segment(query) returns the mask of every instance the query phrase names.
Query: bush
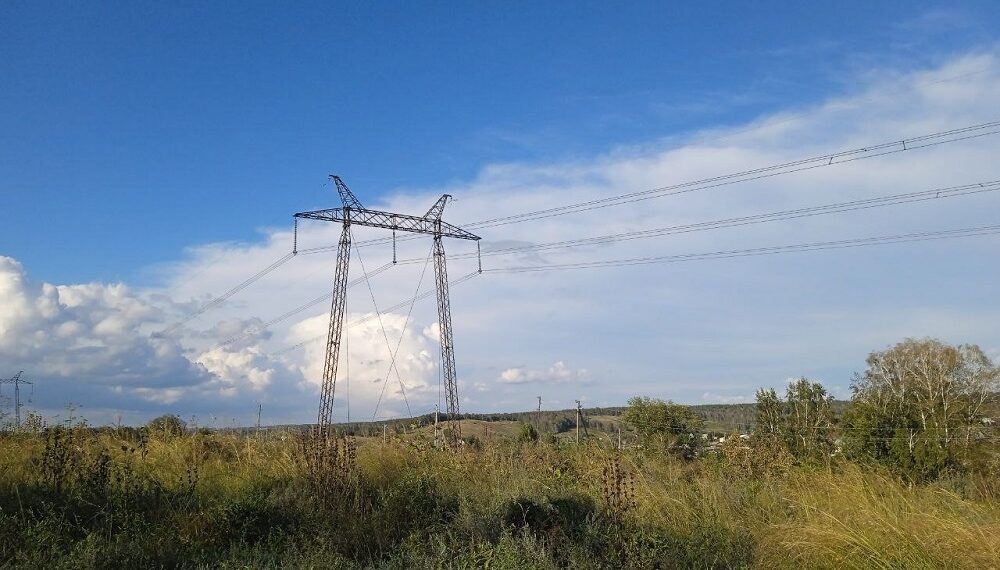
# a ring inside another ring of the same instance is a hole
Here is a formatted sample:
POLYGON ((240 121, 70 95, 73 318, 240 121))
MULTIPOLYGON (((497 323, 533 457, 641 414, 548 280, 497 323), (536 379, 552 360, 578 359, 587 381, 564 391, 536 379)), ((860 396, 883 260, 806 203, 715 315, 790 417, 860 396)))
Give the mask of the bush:
POLYGON ((533 443, 538 441, 539 435, 535 427, 529 423, 521 423, 515 440, 521 443, 533 443))
POLYGON ((163 415, 149 421, 146 426, 151 434, 167 438, 180 436, 184 434, 186 430, 186 423, 175 415, 163 415))

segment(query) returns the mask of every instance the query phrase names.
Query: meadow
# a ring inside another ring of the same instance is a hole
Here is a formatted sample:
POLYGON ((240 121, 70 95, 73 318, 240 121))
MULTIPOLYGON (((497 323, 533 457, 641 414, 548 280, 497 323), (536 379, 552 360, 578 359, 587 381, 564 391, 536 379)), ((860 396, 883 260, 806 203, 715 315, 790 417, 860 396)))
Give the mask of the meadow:
MULTIPOLYGON (((0 436, 0 568, 861 568, 1000 568, 1000 487, 995 478, 942 478, 926 484, 912 484, 880 468, 832 458, 822 464, 797 462, 780 449, 754 445, 738 438, 692 461, 631 446, 621 450, 607 437, 592 436, 578 446, 570 439, 544 438, 528 441, 511 436, 510 422, 491 431, 496 437, 473 439, 457 453, 435 448, 424 432, 343 439, 335 492, 318 492, 300 431, 270 430, 258 433, 186 430, 180 433, 152 429, 64 427, 0 436)), ((486 422, 468 422, 466 433, 482 429, 486 422)))

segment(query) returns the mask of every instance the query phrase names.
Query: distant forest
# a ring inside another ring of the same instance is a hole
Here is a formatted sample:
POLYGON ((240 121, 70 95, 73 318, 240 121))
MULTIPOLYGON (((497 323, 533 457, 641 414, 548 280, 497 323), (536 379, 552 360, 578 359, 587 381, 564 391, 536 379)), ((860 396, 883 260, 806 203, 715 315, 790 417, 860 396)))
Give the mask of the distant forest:
MULTIPOLYGON (((574 430, 576 423, 576 410, 572 409, 533 411, 460 414, 461 418, 491 422, 519 422, 533 424, 541 433, 564 433, 574 430)), ((754 403, 710 404, 689 406, 705 421, 705 431, 712 433, 748 433, 753 426, 756 408, 754 403)), ((352 435, 373 436, 382 432, 384 425, 392 434, 434 424, 434 413, 410 418, 361 422, 340 423, 335 426, 339 433, 352 435)), ((623 413, 626 406, 583 408, 583 428, 596 431, 615 431, 620 424, 614 419, 623 413)), ((849 402, 836 400, 831 405, 837 418, 842 415, 849 402)), ((447 414, 441 413, 438 418, 442 422, 447 420, 447 414)))

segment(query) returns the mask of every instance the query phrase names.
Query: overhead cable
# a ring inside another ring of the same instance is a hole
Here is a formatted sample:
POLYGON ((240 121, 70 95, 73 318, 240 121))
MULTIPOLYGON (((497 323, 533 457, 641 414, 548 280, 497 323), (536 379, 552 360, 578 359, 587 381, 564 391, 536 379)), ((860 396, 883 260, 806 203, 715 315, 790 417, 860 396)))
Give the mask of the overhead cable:
POLYGON ((368 290, 370 294, 376 316, 388 351, 393 358, 390 362, 390 372, 394 370, 407 408, 407 412, 410 413, 410 408, 404 385, 395 362, 394 354, 384 324, 381 313, 379 310, 371 283, 368 277, 360 251, 355 244, 355 251, 357 255, 368 290))
MULTIPOLYGON (((620 205, 648 199, 697 191, 856 161, 988 136, 1000 133, 1000 121, 991 121, 973 125, 865 146, 717 176, 644 190, 483 220, 462 225, 467 228, 487 228, 587 211, 602 207, 620 205)), ((357 242, 360 247, 389 243, 390 238, 378 238, 357 242)), ((310 248, 310 254, 336 249, 335 245, 310 248)), ((396 239, 401 242, 418 236, 407 236, 396 239)))
MULTIPOLYGON (((1000 180, 920 191, 881 197, 862 199, 839 203, 793 209, 703 222, 597 236, 593 237, 508 247, 487 250, 480 255, 488 257, 597 245, 649 238, 748 225, 875 208, 978 194, 1000 190, 1000 180)), ((478 253, 453 254, 452 259, 467 259, 477 257, 478 253)), ((418 263, 420 259, 410 258, 397 261, 398 265, 418 263)))
POLYGON ((396 367, 396 359, 408 326, 411 320, 413 308, 419 295, 426 273, 427 268, 433 254, 433 246, 427 256, 412 300, 401 330, 395 349, 391 351, 391 356, 389 368, 386 373, 382 388, 374 409, 372 418, 375 419, 381 402, 383 398, 388 383, 389 373, 392 369, 396 367))
MULTIPOLYGON (((333 295, 333 292, 325 294, 297 307, 290 310, 268 321, 257 326, 252 327, 239 334, 232 337, 222 342, 219 346, 225 346, 233 344, 246 338, 260 334, 272 326, 288 319, 316 305, 331 299, 333 295)), ((389 262, 375 269, 371 272, 367 274, 368 279, 393 267, 393 263, 389 262)), ((364 276, 353 279, 348 282, 346 288, 351 288, 365 280, 364 276)))
POLYGON ((168 336, 190 321, 211 309, 219 306, 230 298, 277 269, 293 258, 296 253, 288 253, 275 261, 249 278, 222 294, 212 299, 204 304, 198 309, 167 328, 153 335, 156 337, 168 336))
POLYGON ((483 273, 517 273, 641 265, 756 256, 795 252, 850 248, 876 245, 991 235, 1000 234, 1000 225, 985 226, 928 232, 923 232, 832 241, 807 243, 701 253, 643 257, 584 262, 484 269, 483 273))
MULTIPOLYGON (((434 290, 430 290, 400 302, 387 308, 382 308, 382 313, 389 313, 403 308, 410 304, 427 298, 436 294, 434 290)), ((271 353, 271 356, 276 356, 299 349, 307 345, 326 338, 326 335, 318 335, 271 353)), ((376 314, 370 313, 344 325, 348 328, 359 326, 373 319, 377 318, 376 314)), ((453 287, 468 281, 481 273, 475 271, 456 279, 449 281, 449 287, 453 287)))

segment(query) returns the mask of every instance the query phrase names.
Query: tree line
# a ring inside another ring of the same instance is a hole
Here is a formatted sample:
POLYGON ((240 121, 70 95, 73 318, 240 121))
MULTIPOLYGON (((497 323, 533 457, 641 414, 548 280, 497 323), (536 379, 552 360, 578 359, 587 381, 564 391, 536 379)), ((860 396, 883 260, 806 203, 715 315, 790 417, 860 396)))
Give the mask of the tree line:
MULTIPOLYGON (((976 345, 952 346, 935 339, 908 339, 888 349, 871 353, 866 360, 866 369, 853 377, 851 401, 839 405, 821 383, 802 378, 789 383, 783 396, 771 388, 758 389, 752 410, 753 420, 747 433, 741 434, 739 445, 748 450, 784 454, 795 461, 825 463, 841 455, 852 460, 884 465, 913 481, 927 481, 947 474, 967 472, 996 473, 1000 467, 1000 433, 996 430, 1000 417, 1000 368, 976 345)), ((705 430, 705 418, 692 407, 646 398, 633 398, 622 416, 641 438, 642 444, 687 457, 695 456, 713 443, 701 435, 705 430)))

